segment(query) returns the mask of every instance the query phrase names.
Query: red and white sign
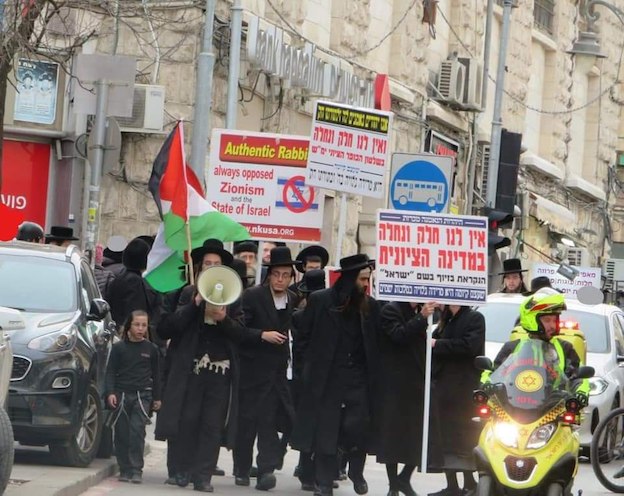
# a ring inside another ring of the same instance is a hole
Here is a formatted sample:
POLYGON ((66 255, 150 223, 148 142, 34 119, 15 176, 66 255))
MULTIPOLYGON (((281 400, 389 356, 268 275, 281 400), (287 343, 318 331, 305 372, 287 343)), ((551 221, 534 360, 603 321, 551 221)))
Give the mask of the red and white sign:
POLYGON ((343 192, 378 198, 383 198, 386 172, 389 168, 388 152, 390 147, 390 135, 392 120, 392 113, 370 109, 362 109, 331 103, 316 101, 313 125, 310 141, 310 153, 308 158, 307 177, 309 185, 343 192))
POLYGON ((464 305, 485 303, 487 297, 488 227, 487 218, 474 216, 457 216, 442 214, 429 214, 396 210, 377 210, 377 223, 376 297, 383 301, 409 301, 420 302, 435 301, 440 303, 464 305))
POLYGON ((19 224, 24 221, 33 221, 45 227, 50 161, 50 144, 45 144, 20 141, 4 140, 3 146, 2 187, 0 194, 0 240, 5 241, 13 239, 16 234, 19 224))
POLYGON ((305 179, 309 145, 309 138, 298 136, 215 129, 212 136, 209 172, 206 197, 214 207, 244 225, 250 232, 252 239, 309 243, 321 241, 324 197, 317 188, 308 187, 305 179))

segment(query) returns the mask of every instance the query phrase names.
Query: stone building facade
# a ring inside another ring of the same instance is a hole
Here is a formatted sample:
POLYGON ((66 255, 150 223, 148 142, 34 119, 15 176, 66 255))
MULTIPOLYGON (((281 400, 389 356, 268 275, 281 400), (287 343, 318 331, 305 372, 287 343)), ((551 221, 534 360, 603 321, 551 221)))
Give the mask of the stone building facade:
MULTIPOLYGON (((606 59, 585 62, 567 52, 585 23, 574 0, 518 0, 513 10, 503 101, 503 127, 523 135, 517 201, 521 215, 516 219, 513 243, 507 256, 518 255, 528 261, 546 261, 548 255, 561 260, 569 255, 560 242, 561 237, 571 238, 584 265, 598 266, 624 243, 624 232, 620 227, 624 214, 617 161, 624 142, 618 141, 624 126, 621 113, 624 93, 617 79, 624 39, 619 35, 623 28, 615 16, 605 10, 597 25, 606 59)), ((391 152, 419 152, 440 149, 456 156, 452 211, 472 214, 482 205, 484 168, 488 150, 501 30, 502 0, 495 0, 487 96, 482 112, 461 108, 442 99, 438 87, 441 61, 461 57, 483 63, 487 0, 314 0, 243 0, 245 27, 252 14, 288 33, 292 45, 314 42, 317 53, 364 80, 373 80, 377 74, 389 74, 394 118, 391 152)), ((114 26, 114 19, 104 19, 101 36, 87 45, 89 51, 137 56, 138 62, 137 82, 163 85, 166 89, 165 130, 178 118, 187 119, 186 136, 190 140, 195 96, 195 63, 200 47, 203 14, 194 2, 180 2, 162 11, 173 19, 151 36, 145 18, 114 26)), ((131 236, 155 232, 159 219, 146 185, 153 161, 165 135, 124 133, 120 165, 103 177, 100 243, 113 234, 131 236)), ((312 102, 317 97, 261 74, 246 59, 246 48, 243 34, 237 129, 306 135, 310 133, 312 102)), ((217 1, 214 47, 216 62, 214 73, 212 127, 224 127, 226 104, 230 1, 217 1)), ((342 254, 363 250, 373 255, 375 242, 374 211, 386 202, 349 196, 346 234, 342 254)), ((324 245, 335 246, 338 214, 332 192, 325 199, 324 245)))

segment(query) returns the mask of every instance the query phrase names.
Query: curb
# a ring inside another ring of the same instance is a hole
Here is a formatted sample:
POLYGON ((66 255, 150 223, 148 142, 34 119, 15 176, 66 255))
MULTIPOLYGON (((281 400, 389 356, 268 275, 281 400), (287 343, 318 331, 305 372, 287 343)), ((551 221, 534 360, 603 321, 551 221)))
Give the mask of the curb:
MULTIPOLYGON (((87 468, 82 469, 67 467, 46 466, 51 471, 43 471, 42 475, 17 486, 8 486, 3 496, 78 496, 117 472, 117 464, 113 456, 109 459, 97 459, 87 468)), ((145 457, 151 452, 151 446, 146 442, 145 449, 145 457)))

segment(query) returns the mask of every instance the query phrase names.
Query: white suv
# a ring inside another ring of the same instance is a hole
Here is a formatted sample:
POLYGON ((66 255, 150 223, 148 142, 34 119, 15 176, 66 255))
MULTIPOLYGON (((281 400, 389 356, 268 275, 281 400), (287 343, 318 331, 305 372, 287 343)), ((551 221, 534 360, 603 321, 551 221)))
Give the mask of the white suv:
MULTIPOLYGON (((590 380, 590 398, 580 430, 581 445, 588 454, 593 431, 597 425, 611 410, 624 405, 624 313, 618 307, 604 304, 594 305, 585 305, 574 299, 566 298, 568 310, 562 314, 561 320, 575 323, 585 336, 587 344, 587 365, 594 367, 596 375, 590 380)), ((487 304, 475 308, 485 316, 486 326, 486 354, 493 360, 503 344, 508 341, 519 314, 519 307, 525 297, 519 294, 496 294, 488 295, 487 304)))
POLYGON ((4 307, 0 307, 0 494, 3 494, 9 481, 10 476, 13 464, 14 448, 14 441, 12 427, 6 409, 9 386, 11 378, 13 357, 8 332, 19 328, 23 328, 23 320, 19 311, 4 307))

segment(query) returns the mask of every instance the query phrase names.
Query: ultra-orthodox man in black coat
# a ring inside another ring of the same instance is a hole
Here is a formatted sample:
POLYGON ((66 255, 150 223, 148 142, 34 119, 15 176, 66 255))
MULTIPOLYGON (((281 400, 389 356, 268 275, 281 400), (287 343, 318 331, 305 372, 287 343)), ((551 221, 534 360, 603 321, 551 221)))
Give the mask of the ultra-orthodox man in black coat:
POLYGON ((376 300, 365 295, 373 263, 366 255, 356 255, 340 260, 341 276, 333 287, 313 293, 308 300, 298 334, 298 348, 305 354, 302 385, 291 444, 297 450, 314 454, 316 481, 322 494, 331 494, 332 481, 337 471, 336 456, 339 450, 344 451, 350 463, 349 475, 359 495, 367 491, 363 473, 365 455, 374 451, 373 426, 378 357, 379 310, 376 300))
POLYGON ((198 304, 193 300, 162 320, 157 330, 162 339, 171 339, 175 344, 175 351, 172 355, 163 400, 163 405, 157 422, 156 435, 157 439, 173 439, 179 447, 177 451, 184 460, 179 461, 179 469, 191 473, 196 489, 208 487, 217 462, 219 445, 232 449, 235 445, 239 399, 240 365, 238 345, 244 342, 258 342, 263 338, 260 331, 246 329, 236 320, 228 316, 212 325, 204 323, 206 302, 198 304), (189 423, 199 421, 195 434, 189 423), (217 350, 217 356, 213 355, 212 350, 217 350))
POLYGON ((279 343, 265 341, 241 347, 241 366, 239 428, 234 455, 236 483, 240 485, 248 485, 253 456, 253 448, 256 437, 258 452, 257 460, 258 470, 257 487, 267 491, 275 486, 274 470, 281 465, 284 453, 279 437, 278 431, 287 433, 291 429, 294 413, 287 378, 289 355, 289 331, 296 298, 295 294, 287 289, 291 281, 294 262, 287 247, 276 247, 271 250, 271 261, 265 265, 268 269, 265 284, 249 288, 243 293, 242 302, 245 325, 254 332, 277 331, 284 337, 279 343), (285 419, 282 424, 278 427, 278 419, 285 419))

